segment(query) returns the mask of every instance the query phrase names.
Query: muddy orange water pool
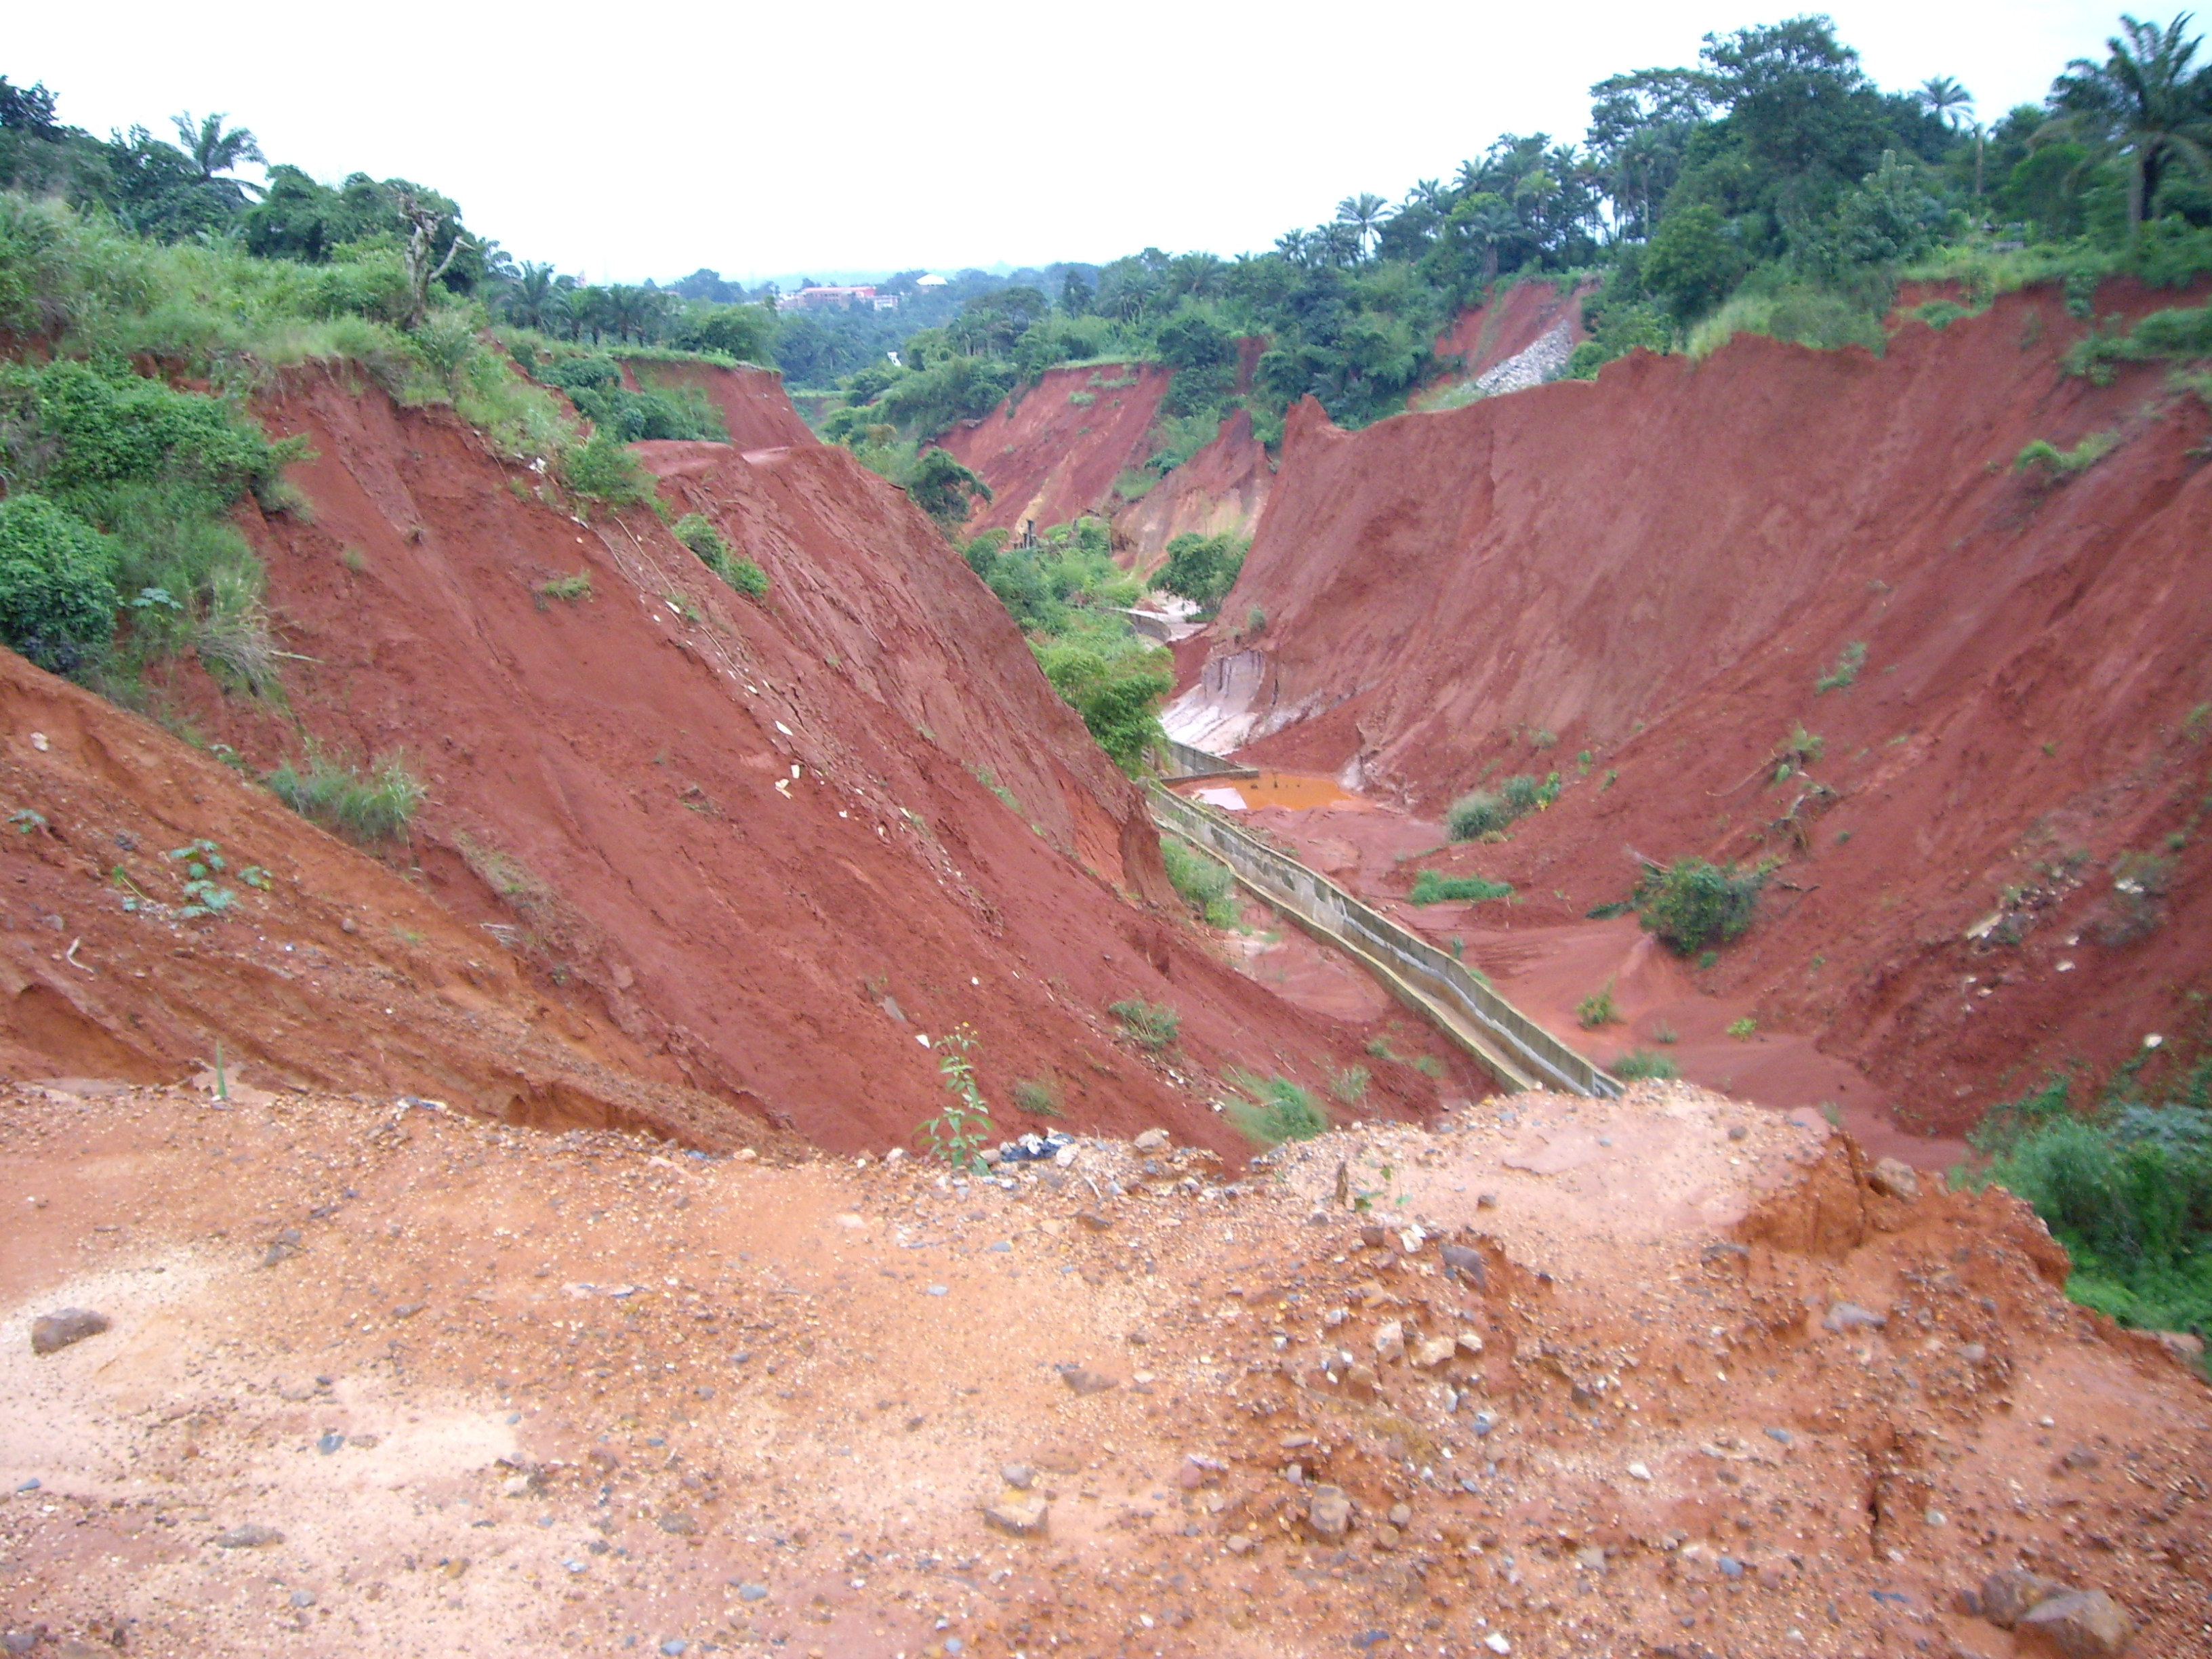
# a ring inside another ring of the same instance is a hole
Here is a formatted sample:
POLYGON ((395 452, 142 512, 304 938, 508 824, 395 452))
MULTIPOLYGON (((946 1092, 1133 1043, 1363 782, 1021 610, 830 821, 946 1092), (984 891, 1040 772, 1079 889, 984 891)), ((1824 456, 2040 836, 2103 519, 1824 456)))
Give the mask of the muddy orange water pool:
POLYGON ((1264 771, 1253 777, 1182 781, 1176 786, 1180 793, 1231 810, 1255 810, 1265 807, 1279 807, 1295 810, 1327 806, 1361 808, 1371 804, 1327 776, 1264 771))

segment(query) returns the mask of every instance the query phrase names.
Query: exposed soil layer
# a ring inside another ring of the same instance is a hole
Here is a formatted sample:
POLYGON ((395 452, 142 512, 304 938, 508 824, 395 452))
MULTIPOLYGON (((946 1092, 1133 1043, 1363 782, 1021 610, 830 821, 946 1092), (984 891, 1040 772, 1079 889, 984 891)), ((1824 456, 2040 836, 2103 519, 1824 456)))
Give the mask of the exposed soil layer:
POLYGON ((697 362, 624 359, 623 368, 637 389, 696 386, 704 392, 720 412, 732 444, 742 451, 815 442, 814 435, 783 391, 781 375, 775 371, 743 364, 732 369, 697 362))
POLYGON ((0 1109, 0 1627, 48 1634, 40 1653, 470 1655, 739 1652, 854 1659, 1066 1652, 1242 1659, 1356 1651, 1556 1659, 1681 1654, 2024 1654, 2013 1635, 1960 1611, 1959 1595, 2015 1564, 2115 1598, 2142 1655, 2204 1655, 2212 1398, 2176 1358, 2063 1301, 2063 1256, 2008 1197, 1876 1192, 1849 1139, 1678 1087, 1647 1087, 1605 1105, 1530 1095, 1435 1136, 1402 1129, 1331 1135, 1229 1187, 1205 1154, 1084 1140, 1072 1162, 955 1188, 926 1168, 684 1156, 610 1132, 541 1136, 430 1110, 263 1096, 222 1111, 176 1091, 92 1091, 14 1090, 0 1109), (105 1315, 107 1328, 44 1356, 27 1339, 33 1318, 67 1306, 105 1315))
POLYGON ((536 983, 495 940, 397 874, 315 829, 237 772, 137 717, 0 651, 0 782, 11 817, 0 842, 8 874, 0 899, 0 1070, 11 1076, 92 1075, 147 1082, 181 1080, 222 1063, 226 1085, 409 1092, 441 1097, 507 1121, 549 1125, 635 1125, 705 1146, 767 1145, 781 1139, 758 1115, 696 1091, 604 1015, 536 983), (195 862, 210 887, 188 891, 195 862))
MULTIPOLYGON (((170 690, 258 773, 309 740, 355 762, 404 754, 429 789, 410 846, 392 854, 491 949, 507 939, 536 983, 601 1010, 660 1073, 835 1148, 905 1142, 946 1097, 927 1039, 969 1024, 983 1089, 1002 1110, 1017 1079, 1050 1083, 1075 1123, 1123 1126, 1156 1117, 1233 1153, 1240 1143, 1205 1102, 1206 1079, 1234 1063, 1317 1079, 1357 1059, 1366 1034, 1285 1006, 1237 973, 1183 920, 1139 797, 1046 684, 1006 611, 904 496, 839 449, 811 442, 744 453, 722 444, 640 445, 672 513, 703 512, 771 578, 764 604, 744 601, 642 509, 582 525, 553 508, 445 411, 401 411, 380 394, 306 374, 265 409, 273 428, 307 434, 319 458, 295 471, 314 514, 252 523, 290 664, 284 708, 221 694, 193 669, 170 690), (1176 1008, 1182 1036, 1164 1060, 1130 1046, 1107 1006, 1132 997, 1176 1008), (556 598, 547 582, 582 573, 589 596, 556 598)), ((1419 1110, 1434 1090, 1414 1077, 1395 1083, 1377 1109, 1419 1110)))
POLYGON ((1121 507, 1112 520, 1116 555, 1139 574, 1149 574, 1165 561, 1167 543, 1183 534, 1249 536, 1258 520, 1274 474, 1265 448, 1254 435, 1249 412, 1240 408, 1224 421, 1216 436, 1182 465, 1162 477, 1145 496, 1121 507))
POLYGON ((1172 372, 1157 364, 1130 363, 1051 369, 1034 386, 980 421, 963 422, 939 440, 939 445, 988 483, 994 499, 978 505, 966 529, 969 536, 994 527, 1016 531, 1032 520, 1039 529, 1092 514, 1110 517, 1121 503, 1115 482, 1151 453, 1146 444, 1172 372))
POLYGON ((1439 386, 1474 379, 1522 352, 1564 321, 1576 343, 1587 337, 1581 315, 1582 288, 1565 295, 1549 282, 1522 282, 1511 286, 1487 303, 1462 311, 1433 344, 1438 356, 1458 356, 1462 366, 1437 382, 1439 386))
MULTIPOLYGON (((1762 1030, 1806 1033, 1885 1085, 1915 1131, 1954 1132, 2058 1066, 2111 1066, 2160 1036, 2148 1076, 2193 1054, 2212 920, 2202 837, 2212 623, 2212 485, 2201 469, 2206 414, 2154 365, 2123 367, 2106 386, 2060 373, 2058 356, 2085 331, 2052 290, 2033 290, 1938 330, 1904 320, 1882 359, 1741 336, 1703 362, 1637 354, 1580 381, 1343 434, 1310 403, 1296 410, 1256 544, 1223 617, 1265 610, 1263 635, 1188 641, 1176 653, 1190 687, 1169 714, 1175 735, 1260 765, 1329 773, 1434 817, 1459 793, 1512 773, 1559 774, 1564 793, 1498 844, 1469 844, 1434 861, 1516 885, 1516 926, 1570 921, 1627 895, 1643 858, 1784 859, 1750 933, 1689 982, 1752 1007, 1762 1030), (2109 430, 2119 447, 2063 483, 2011 465, 2031 439, 2067 447, 2109 430)), ((2096 309, 2132 318, 2179 297, 2116 284, 2096 309)))

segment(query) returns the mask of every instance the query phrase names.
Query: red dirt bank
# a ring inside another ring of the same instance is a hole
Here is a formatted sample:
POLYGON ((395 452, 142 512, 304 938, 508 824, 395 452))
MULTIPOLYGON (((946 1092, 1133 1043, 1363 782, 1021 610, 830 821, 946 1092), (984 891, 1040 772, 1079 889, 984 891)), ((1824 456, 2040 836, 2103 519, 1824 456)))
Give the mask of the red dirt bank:
MULTIPOLYGON (((1639 854, 1744 860, 1791 854, 1757 926, 1701 982, 1755 1004, 1761 1024, 1808 1031, 1887 1085, 1917 1084, 1916 1123, 1953 1130, 2057 1064, 2117 1062, 2151 1034, 2191 1030, 2212 924, 2195 815, 2205 786, 2200 704, 2212 696, 2202 643, 2212 629, 2212 491, 2199 465, 2205 416, 2146 365, 2102 387, 2057 373, 2057 356, 2084 331, 2051 293, 2024 292, 1939 332, 1908 321, 1881 360, 1741 337, 1703 363, 1636 355, 1600 377, 1341 434, 1310 404, 1295 411, 1259 540, 1223 616, 1261 607, 1271 620, 1256 642, 1214 638, 1170 726, 1267 764, 1346 775, 1433 814, 1488 773, 1561 771, 1566 793, 1505 844, 1461 849, 1445 863, 1515 883, 1514 927, 1567 921, 1626 892, 1639 854), (2106 428, 2124 440, 2109 459, 2056 488, 2009 468, 2031 438, 2069 446, 2106 428), (2113 893, 2111 862, 2124 848, 2164 855, 2170 834, 2185 842, 2145 906, 2113 893), (1820 759, 1777 786, 1778 750, 1798 721, 1823 742, 1820 759), (1815 692, 1852 640, 1868 646, 1855 687, 1815 692)), ((2123 287, 2100 295, 2099 312, 2141 314, 2175 298, 2123 287)))
MULTIPOLYGON (((360 758, 404 751, 430 790, 412 848, 428 889, 466 922, 510 929, 544 991, 604 1010, 662 1075, 842 1150, 904 1141, 943 1099, 933 1055, 915 1039, 972 1024, 984 1088, 1002 1107, 1018 1078, 1051 1083, 1073 1122, 1133 1127, 1158 1119, 1189 1138, 1240 1150, 1222 1118, 1121 1037, 1106 1005, 1130 996, 1173 1005, 1183 1016, 1175 1069, 1203 1078, 1234 1063, 1296 1072, 1311 1084, 1358 1060, 1366 1030, 1302 1014, 1234 972, 1182 921, 1139 799, 1047 686, 1004 611, 904 497, 838 449, 810 442, 746 454, 719 444, 641 445, 672 510, 706 512, 775 583, 765 605, 739 600, 645 512, 581 526, 545 505, 447 413, 409 411, 308 374, 266 408, 273 428, 309 435, 319 459, 295 471, 315 517, 254 523, 283 637, 295 652, 285 715, 179 675, 197 720, 264 769, 307 737, 360 758), (571 604, 538 592, 550 577, 584 570, 594 597, 571 604)), ((1383 1101, 1410 1110, 1434 1098, 1412 1073, 1388 1081, 1383 1101)))

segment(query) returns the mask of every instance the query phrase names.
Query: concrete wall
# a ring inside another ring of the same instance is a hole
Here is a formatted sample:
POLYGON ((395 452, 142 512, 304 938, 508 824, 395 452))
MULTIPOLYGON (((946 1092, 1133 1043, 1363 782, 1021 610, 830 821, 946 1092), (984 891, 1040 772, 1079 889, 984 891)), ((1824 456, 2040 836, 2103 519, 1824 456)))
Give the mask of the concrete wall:
POLYGON ((1499 1079, 1578 1095, 1614 1097, 1623 1085, 1516 1009, 1497 992, 1474 978, 1460 962, 1389 920, 1294 860, 1267 848, 1197 804, 1186 801, 1156 783, 1148 788, 1154 818, 1219 858, 1269 899, 1383 964, 1497 1048, 1522 1079, 1499 1079))

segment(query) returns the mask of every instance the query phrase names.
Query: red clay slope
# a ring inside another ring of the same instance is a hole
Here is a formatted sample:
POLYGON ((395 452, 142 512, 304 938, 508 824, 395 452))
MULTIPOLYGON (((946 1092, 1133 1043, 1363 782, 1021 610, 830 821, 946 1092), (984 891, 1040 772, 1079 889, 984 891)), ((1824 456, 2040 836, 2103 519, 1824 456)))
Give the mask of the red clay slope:
POLYGON ((1158 365, 1132 363, 1051 369, 1030 389, 980 421, 963 423, 938 441, 944 448, 990 484, 994 499, 980 506, 966 528, 971 536, 991 527, 1019 531, 1028 520, 1043 526, 1068 522, 1085 514, 1110 514, 1119 503, 1113 487, 1124 471, 1147 458, 1146 441, 1172 372, 1158 365), (1102 383, 1133 380, 1126 386, 1102 383))
POLYGON ((1554 283, 1540 281, 1516 283, 1484 304, 1460 312, 1451 327, 1437 337, 1433 348, 1439 356, 1459 356, 1464 367, 1440 380, 1439 385, 1474 379, 1529 348, 1563 321, 1577 343, 1587 337, 1582 325, 1580 298, 1585 289, 1563 295, 1554 283))
POLYGON ((761 1142, 765 1124, 723 1101, 651 1079, 647 1053, 600 1015, 547 998, 491 939, 392 872, 301 819, 265 790, 145 720, 0 650, 0 781, 13 825, 0 841, 0 1075, 157 1082, 187 1080, 222 1055, 228 1085, 416 1094, 519 1122, 646 1127, 707 1146, 761 1142), (187 916, 190 860, 170 855, 212 842, 227 866, 213 878, 232 897, 217 913, 187 916))
POLYGON ((783 391, 781 374, 744 364, 731 369, 704 362, 633 358, 622 360, 626 376, 641 389, 696 386, 704 391, 720 412, 732 444, 741 451, 815 442, 813 434, 783 391))
MULTIPOLYGON (((2110 1063, 2197 1024, 2212 920, 2197 820, 2205 788, 2204 702, 2212 698, 2212 482, 2201 471, 2205 412, 2145 365, 2101 387, 2057 372, 2058 354, 2084 331, 2049 290, 2016 295, 1940 332, 1908 322, 1881 360, 1741 337, 1703 363, 1637 355, 1582 382, 1340 433, 1310 404, 1295 413, 1258 541, 1224 617, 1265 609, 1267 633, 1246 647, 1219 639, 1170 729, 1221 748, 1271 732, 1244 759, 1351 773, 1432 811, 1488 774, 1561 769, 1568 791, 1504 846, 1469 848, 1455 862, 1516 883, 1522 921, 1566 921, 1626 893, 1640 854, 1745 859, 1795 851, 1756 927, 1706 978, 1711 989, 1756 999, 1762 1022, 1810 1031, 1886 1083, 1914 1082, 1929 1128, 1957 1127, 2062 1062, 2110 1063), (2112 456, 2062 485, 2015 475, 2010 462, 2033 438, 2069 446, 2102 429, 2123 435, 2112 456), (2115 891, 2112 861, 2124 849, 2166 855, 2168 835, 2185 843, 2145 895, 2115 891), (1778 749, 1799 721, 1824 744, 1809 775, 1772 785, 1778 749), (1868 647, 1856 686, 1819 695, 1814 683, 1855 640, 1868 647)), ((2108 289, 2098 311, 2142 313, 2176 297, 2108 289)))
POLYGON ((1216 437, 1160 480, 1146 495, 1115 513, 1112 523, 1116 553, 1139 574, 1147 574, 1164 562, 1167 543, 1184 533, 1249 535, 1265 504, 1274 472, 1264 446, 1255 437, 1249 412, 1240 408, 1223 422, 1216 437))
MULTIPOLYGON (((602 1006, 665 1073, 843 1149, 903 1141, 946 1098, 922 1036, 972 1024, 982 1084, 1002 1113, 1015 1079, 1049 1080, 1073 1122, 1127 1128, 1158 1120, 1183 1138, 1235 1149, 1223 1120, 1120 1039, 1106 1005, 1133 995, 1180 1010, 1185 1074, 1242 1063, 1307 1079, 1358 1061, 1366 1032, 1298 1013, 1217 960, 1179 921, 1140 799, 1047 686, 1006 612, 904 496, 836 447, 811 444, 746 454, 719 444, 641 445, 675 512, 705 511, 775 584, 765 605, 739 600, 644 511, 586 527, 548 507, 446 410, 410 411, 307 374, 264 410, 274 428, 307 434, 319 459, 295 471, 315 516, 254 524, 293 669, 284 715, 190 683, 201 722, 264 768, 306 734, 362 757, 404 750, 430 789, 413 848, 429 890, 469 921, 508 928, 547 984, 602 1006), (595 597, 571 603, 539 593, 549 578, 586 571, 595 597)), ((1428 1085, 1388 1079, 1403 1107, 1428 1085)))

